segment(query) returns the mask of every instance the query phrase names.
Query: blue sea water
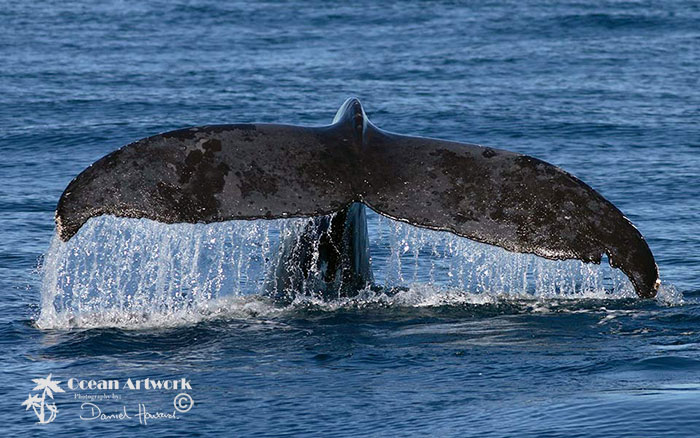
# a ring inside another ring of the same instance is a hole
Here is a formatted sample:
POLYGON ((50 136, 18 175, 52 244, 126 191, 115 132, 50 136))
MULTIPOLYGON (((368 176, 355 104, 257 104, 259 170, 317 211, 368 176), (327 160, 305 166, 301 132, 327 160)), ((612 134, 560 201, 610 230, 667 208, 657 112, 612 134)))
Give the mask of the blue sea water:
POLYGON ((103 1, 1 2, 0 7, 0 336, 1 346, 0 422, 7 436, 420 436, 699 436, 700 430, 700 4, 689 0, 664 1, 336 2, 103 1), (71 254, 52 246, 54 206, 68 182, 90 163, 128 142, 163 131, 194 125, 256 121, 316 125, 329 123, 337 107, 349 96, 358 96, 376 125, 395 132, 480 143, 528 154, 568 169, 617 205, 642 231, 656 257, 663 285, 659 300, 639 300, 624 292, 567 290, 581 266, 546 266, 526 293, 502 291, 523 262, 537 267, 540 262, 410 229, 372 216, 374 269, 383 283, 406 285, 397 295, 365 294, 357 300, 331 303, 303 302, 281 309, 236 289, 237 273, 231 266, 280 232, 259 224, 244 244, 233 239, 245 224, 166 226, 145 221, 108 219, 93 222, 71 254), (138 406, 173 413, 174 390, 71 390, 68 379, 148 379, 189 379, 194 406, 176 419, 154 419, 139 425, 138 406), (35 392, 33 380, 51 373, 65 392, 53 394, 58 411, 51 424, 36 424, 38 416, 20 404, 35 392), (126 408, 132 419, 84 421, 83 396, 104 394, 121 398, 93 402, 110 414, 126 408), (126 311, 113 303, 146 290, 139 303, 126 311), (201 294, 194 305, 173 296, 184 287, 201 294), (210 255, 204 270, 189 253, 198 248, 210 255), (451 248, 446 261, 430 251, 436 243, 451 248), (67 291, 64 299, 51 302, 56 291, 67 291), (48 305, 67 312, 47 313, 48 305))

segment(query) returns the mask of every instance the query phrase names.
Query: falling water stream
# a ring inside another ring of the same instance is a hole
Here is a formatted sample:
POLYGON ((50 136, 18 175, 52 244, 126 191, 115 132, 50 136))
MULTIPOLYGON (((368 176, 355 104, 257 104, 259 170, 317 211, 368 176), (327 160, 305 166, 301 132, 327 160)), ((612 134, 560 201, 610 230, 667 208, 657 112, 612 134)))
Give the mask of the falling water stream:
MULTIPOLYGON (((66 243, 55 237, 42 265, 43 277, 41 312, 36 324, 42 328, 90 327, 103 326, 137 327, 193 323, 202 319, 230 315, 266 315, 310 304, 331 309, 346 306, 370 305, 421 306, 472 304, 491 304, 499 300, 598 299, 623 299, 636 297, 632 285, 621 271, 611 268, 605 259, 600 265, 583 263, 575 260, 554 261, 528 254, 519 254, 442 232, 423 229, 386 218, 370 211, 368 215, 371 259, 376 284, 353 297, 325 301, 311 291, 299 292, 291 304, 281 305, 267 297, 266 285, 279 260, 281 241, 300 232, 309 220, 305 218, 227 222, 211 224, 163 224, 145 219, 126 219, 107 216, 91 219, 75 237, 66 243)), ((663 300, 673 293, 666 287, 660 295, 663 300)))

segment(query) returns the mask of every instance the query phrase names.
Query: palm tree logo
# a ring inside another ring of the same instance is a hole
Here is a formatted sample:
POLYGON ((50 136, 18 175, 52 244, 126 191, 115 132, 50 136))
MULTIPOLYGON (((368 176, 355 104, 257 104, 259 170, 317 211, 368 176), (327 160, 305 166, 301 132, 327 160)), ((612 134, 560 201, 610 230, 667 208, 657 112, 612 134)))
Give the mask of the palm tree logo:
POLYGON ((55 418, 58 411, 55 402, 49 403, 46 398, 47 396, 53 401, 53 393, 66 392, 58 386, 60 381, 51 380, 51 373, 45 378, 32 379, 33 382, 37 384, 32 391, 43 390, 40 398, 38 394, 29 394, 27 399, 21 405, 26 406, 26 410, 32 408, 39 420, 38 424, 46 424, 52 422, 55 418), (49 413, 48 419, 46 417, 47 410, 49 413))

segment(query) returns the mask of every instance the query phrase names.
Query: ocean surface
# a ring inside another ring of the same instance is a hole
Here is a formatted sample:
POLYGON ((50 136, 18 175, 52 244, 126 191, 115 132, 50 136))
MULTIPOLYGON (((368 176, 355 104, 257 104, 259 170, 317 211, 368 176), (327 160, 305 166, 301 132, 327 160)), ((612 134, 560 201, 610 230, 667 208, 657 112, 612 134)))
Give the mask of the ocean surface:
POLYGON ((700 435, 700 3, 688 0, 655 1, 305 2, 174 1, 0 2, 0 421, 4 436, 439 436, 647 437, 700 435), (531 155, 569 170, 617 205, 645 236, 655 256, 663 285, 657 300, 638 300, 623 277, 608 267, 546 261, 399 224, 369 212, 372 260, 378 287, 350 299, 324 301, 302 297, 286 307, 271 303, 259 292, 282 235, 300 224, 293 220, 169 226, 145 220, 105 218, 91 220, 68 245, 55 241, 53 216, 57 200, 70 180, 98 158, 129 142, 167 130, 204 124, 258 122, 322 125, 330 122, 337 108, 351 95, 360 98, 372 122, 389 131, 478 143, 531 155), (143 379, 185 381, 185 388, 146 388, 143 379), (120 387, 90 388, 88 381, 117 380, 120 387), (49 374, 63 392, 43 381, 49 374), (96 405, 105 416, 94 420, 96 405))

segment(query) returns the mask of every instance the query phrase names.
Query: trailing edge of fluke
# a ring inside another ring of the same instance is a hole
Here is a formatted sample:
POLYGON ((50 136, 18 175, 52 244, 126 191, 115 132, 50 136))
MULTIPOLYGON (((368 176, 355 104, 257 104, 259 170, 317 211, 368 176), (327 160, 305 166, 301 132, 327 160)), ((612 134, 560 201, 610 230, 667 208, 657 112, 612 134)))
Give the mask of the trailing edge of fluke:
POLYGON ((368 120, 358 99, 347 99, 329 126, 314 127, 268 124, 239 124, 204 126, 178 130, 145 138, 108 154, 83 171, 68 186, 59 200, 56 213, 57 233, 67 242, 89 218, 101 215, 151 219, 166 223, 207 223, 238 219, 265 219, 330 215, 358 201, 383 215, 421 227, 440 230, 521 253, 531 253, 551 260, 574 259, 598 264, 606 253, 612 267, 619 268, 629 277, 639 297, 654 297, 660 283, 654 258, 642 235, 614 205, 580 180, 561 169, 533 157, 477 145, 399 135, 379 129, 368 120))

